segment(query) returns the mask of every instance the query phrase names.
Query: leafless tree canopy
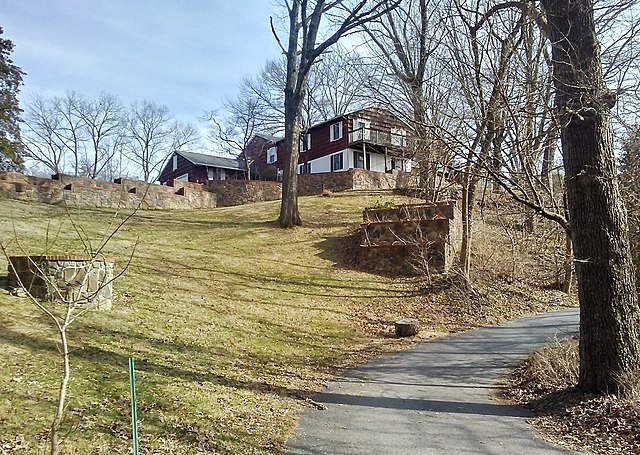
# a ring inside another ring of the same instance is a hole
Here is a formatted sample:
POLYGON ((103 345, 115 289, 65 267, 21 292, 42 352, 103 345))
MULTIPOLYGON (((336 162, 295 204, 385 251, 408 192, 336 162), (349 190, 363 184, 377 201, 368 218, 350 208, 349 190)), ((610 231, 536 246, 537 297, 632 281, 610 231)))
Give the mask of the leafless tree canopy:
POLYGON ((150 101, 135 102, 129 109, 124 108, 119 99, 111 94, 102 93, 94 99, 87 98, 75 92, 69 92, 62 97, 35 96, 25 109, 23 142, 27 158, 54 173, 66 173, 94 178, 110 179, 131 175, 150 180, 159 165, 171 151, 186 149, 198 141, 198 132, 194 126, 173 120, 167 108, 150 101))

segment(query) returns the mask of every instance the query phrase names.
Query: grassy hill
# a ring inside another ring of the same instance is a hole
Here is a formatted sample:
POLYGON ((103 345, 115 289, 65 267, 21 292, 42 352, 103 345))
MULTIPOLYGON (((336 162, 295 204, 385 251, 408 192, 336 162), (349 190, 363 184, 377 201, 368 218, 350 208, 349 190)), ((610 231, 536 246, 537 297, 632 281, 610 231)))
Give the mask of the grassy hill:
MULTIPOLYGON (((127 272, 114 283, 115 300, 112 311, 93 311, 84 315, 70 330, 72 380, 63 429, 63 453, 130 453, 130 433, 127 357, 136 358, 141 453, 184 454, 275 454, 283 447, 301 408, 314 403, 307 398, 340 369, 386 350, 403 348, 408 342, 388 337, 395 317, 418 316, 426 325, 423 337, 564 304, 563 297, 556 292, 534 290, 508 273, 509 263, 494 256, 511 241, 498 225, 482 225, 477 237, 492 236, 475 258, 480 286, 470 302, 451 286, 425 288, 424 280, 395 279, 348 268, 350 250, 343 237, 361 218, 362 208, 380 202, 416 202, 386 193, 351 193, 326 198, 310 197, 300 199, 305 227, 289 230, 274 227, 279 205, 275 202, 209 210, 185 211, 149 211, 136 213, 108 243, 103 253, 116 260, 115 271, 123 269, 135 247, 127 272)), ((0 453, 43 453, 56 399, 60 369, 55 330, 31 302, 0 289, 0 453)), ((12 254, 83 254, 83 246, 70 221, 97 245, 128 213, 96 209, 72 209, 69 217, 63 207, 0 200, 0 238, 12 254)), ((0 276, 8 269, 4 256, 0 260, 0 276)))

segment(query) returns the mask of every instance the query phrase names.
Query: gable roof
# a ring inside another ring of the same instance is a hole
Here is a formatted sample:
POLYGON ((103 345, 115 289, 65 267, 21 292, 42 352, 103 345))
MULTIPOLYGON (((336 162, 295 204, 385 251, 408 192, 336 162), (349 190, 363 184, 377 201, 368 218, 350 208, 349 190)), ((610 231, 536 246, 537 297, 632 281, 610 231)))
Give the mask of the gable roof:
POLYGON ((192 163, 198 165, 243 171, 245 170, 244 163, 237 159, 192 152, 175 151, 175 153, 181 156, 192 163))
POLYGON ((277 136, 266 134, 260 133, 256 133, 254 137, 259 137, 265 140, 275 143, 283 139, 281 136, 277 136))

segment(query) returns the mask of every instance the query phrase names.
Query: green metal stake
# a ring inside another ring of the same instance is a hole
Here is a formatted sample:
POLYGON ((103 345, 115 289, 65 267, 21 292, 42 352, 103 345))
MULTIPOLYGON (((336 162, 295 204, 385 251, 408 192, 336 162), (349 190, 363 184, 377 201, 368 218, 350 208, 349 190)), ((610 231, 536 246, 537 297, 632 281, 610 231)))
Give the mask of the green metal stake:
POLYGON ((132 431, 134 455, 138 455, 138 439, 137 416, 136 396, 135 379, 135 374, 134 359, 131 357, 129 357, 129 370, 130 384, 131 406, 132 431))

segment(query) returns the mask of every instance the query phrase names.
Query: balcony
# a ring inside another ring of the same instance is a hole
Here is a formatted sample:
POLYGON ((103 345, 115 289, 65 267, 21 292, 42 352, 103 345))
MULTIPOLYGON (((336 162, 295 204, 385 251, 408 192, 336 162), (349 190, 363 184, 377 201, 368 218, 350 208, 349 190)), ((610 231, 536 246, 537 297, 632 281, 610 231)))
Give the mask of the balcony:
POLYGON ((400 134, 394 133, 388 130, 380 130, 364 127, 362 127, 349 132, 349 147, 359 149, 364 148, 364 145, 368 146, 373 146, 374 151, 384 152, 384 147, 390 152, 395 151, 401 152, 412 145, 412 140, 404 134, 400 134))

